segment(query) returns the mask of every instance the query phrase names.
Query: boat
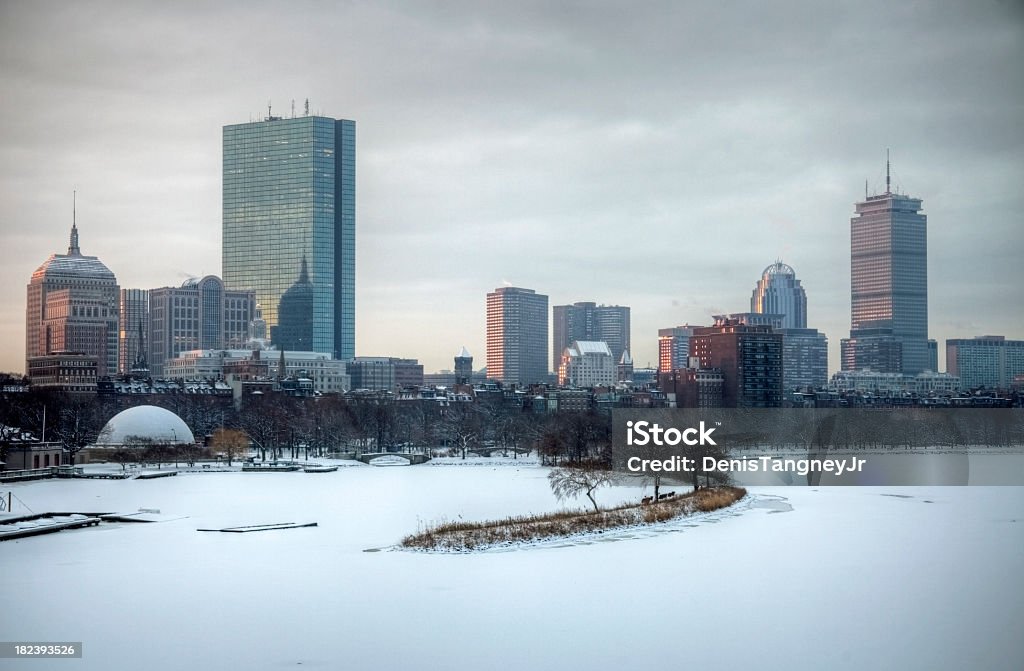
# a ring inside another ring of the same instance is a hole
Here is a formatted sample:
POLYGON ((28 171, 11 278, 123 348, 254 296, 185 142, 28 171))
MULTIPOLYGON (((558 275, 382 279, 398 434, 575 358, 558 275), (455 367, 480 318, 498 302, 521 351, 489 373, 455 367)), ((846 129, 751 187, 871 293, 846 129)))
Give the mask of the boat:
POLYGON ((247 462, 242 465, 242 472, 292 472, 299 471, 302 467, 298 464, 288 461, 273 461, 271 462, 247 462))
POLYGON ((303 466, 302 470, 307 473, 324 473, 337 471, 339 467, 336 465, 312 464, 308 464, 303 466))

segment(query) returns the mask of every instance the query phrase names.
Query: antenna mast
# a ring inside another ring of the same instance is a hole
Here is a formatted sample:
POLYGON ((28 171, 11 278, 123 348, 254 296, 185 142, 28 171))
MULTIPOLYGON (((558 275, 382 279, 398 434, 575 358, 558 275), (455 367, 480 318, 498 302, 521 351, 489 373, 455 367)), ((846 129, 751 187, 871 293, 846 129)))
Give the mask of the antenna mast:
POLYGON ((886 195, 890 194, 890 165, 889 150, 887 147, 886 177, 886 195))

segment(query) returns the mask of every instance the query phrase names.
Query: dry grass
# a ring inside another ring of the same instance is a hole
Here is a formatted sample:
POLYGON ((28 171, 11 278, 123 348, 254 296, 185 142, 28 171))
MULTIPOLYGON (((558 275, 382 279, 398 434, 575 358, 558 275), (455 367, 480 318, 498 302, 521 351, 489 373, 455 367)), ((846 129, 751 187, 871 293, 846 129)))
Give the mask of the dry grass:
POLYGON ((746 489, 734 487, 718 487, 710 489, 704 489, 645 505, 630 504, 593 511, 565 511, 541 515, 519 516, 502 520, 479 522, 443 522, 420 531, 403 539, 400 546, 415 549, 450 551, 466 551, 494 545, 569 536, 586 532, 597 532, 631 526, 659 523, 696 512, 706 512, 725 507, 742 498, 746 493, 746 489))

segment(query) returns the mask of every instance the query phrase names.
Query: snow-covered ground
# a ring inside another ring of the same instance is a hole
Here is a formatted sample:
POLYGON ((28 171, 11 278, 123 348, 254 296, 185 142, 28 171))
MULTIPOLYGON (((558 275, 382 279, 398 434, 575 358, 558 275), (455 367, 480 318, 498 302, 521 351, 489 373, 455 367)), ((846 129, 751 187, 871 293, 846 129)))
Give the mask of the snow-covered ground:
MULTIPOLYGON (((350 467, 331 473, 196 473, 155 480, 42 481, 1 486, 36 511, 115 512, 160 509, 162 523, 122 523, 0 543, 0 640, 83 641, 83 659, 41 662, 0 659, 0 669, 330 669, 585 669, 713 668, 726 669, 1024 669, 1024 487, 754 488, 752 499, 736 508, 657 532, 614 534, 578 542, 472 554, 435 554, 386 550, 420 525, 443 519, 477 519, 557 509, 542 468, 530 462, 455 466, 451 464, 398 468, 350 467), (201 533, 195 529, 315 520, 319 527, 245 534, 201 533)), ((635 488, 620 487, 598 493, 603 504, 640 496, 635 488)))

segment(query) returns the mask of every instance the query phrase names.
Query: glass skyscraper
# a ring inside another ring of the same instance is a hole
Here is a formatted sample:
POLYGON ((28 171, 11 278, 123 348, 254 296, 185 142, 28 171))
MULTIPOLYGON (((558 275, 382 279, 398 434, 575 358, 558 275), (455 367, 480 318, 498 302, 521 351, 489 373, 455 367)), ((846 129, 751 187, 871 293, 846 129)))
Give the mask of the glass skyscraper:
POLYGON ((355 353, 355 121, 313 116, 287 118, 268 116, 264 121, 225 126, 223 130, 223 275, 227 288, 254 289, 265 320, 272 333, 288 334, 290 342, 309 343, 310 350, 331 353, 338 358, 352 358, 355 353), (312 290, 312 301, 287 302, 283 313, 279 307, 287 291, 298 283, 312 290), (281 318, 295 320, 282 325, 281 318))
POLYGON ((888 174, 885 194, 869 196, 856 205, 857 216, 851 219, 851 326, 850 337, 841 341, 843 370, 869 369, 879 372, 914 374, 936 368, 937 350, 933 341, 928 340, 927 282, 927 217, 921 213, 922 200, 890 192, 888 174))

